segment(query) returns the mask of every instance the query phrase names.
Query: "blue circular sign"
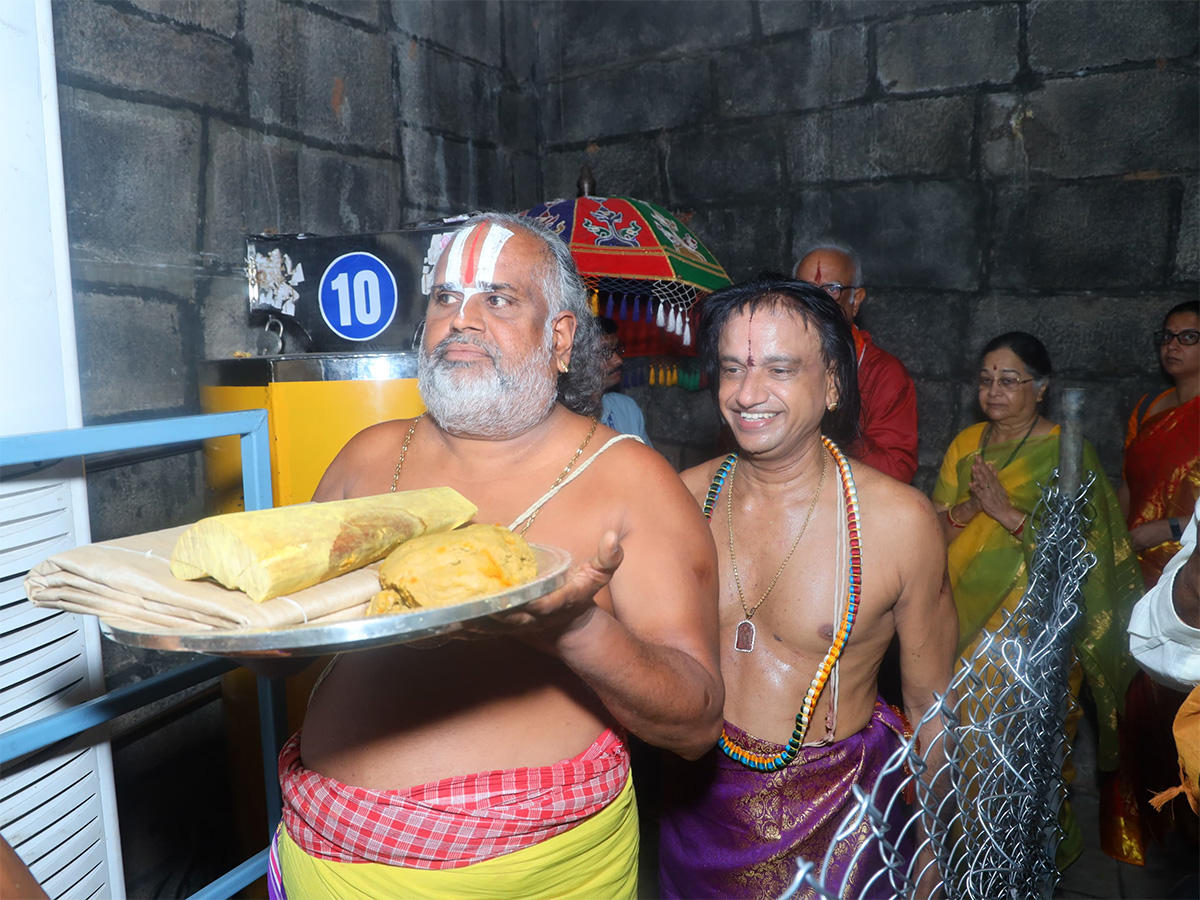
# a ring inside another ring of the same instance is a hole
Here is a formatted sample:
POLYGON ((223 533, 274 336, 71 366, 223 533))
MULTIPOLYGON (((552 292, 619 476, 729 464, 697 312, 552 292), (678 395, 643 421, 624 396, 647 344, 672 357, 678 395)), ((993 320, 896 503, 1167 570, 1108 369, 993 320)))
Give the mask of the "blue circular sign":
POLYGON ((397 290, 395 278, 387 266, 378 257, 366 252, 351 252, 338 257, 326 269, 321 279, 319 290, 319 305, 323 319, 333 332, 344 339, 354 341, 368 341, 380 335, 391 324, 397 309, 397 290))

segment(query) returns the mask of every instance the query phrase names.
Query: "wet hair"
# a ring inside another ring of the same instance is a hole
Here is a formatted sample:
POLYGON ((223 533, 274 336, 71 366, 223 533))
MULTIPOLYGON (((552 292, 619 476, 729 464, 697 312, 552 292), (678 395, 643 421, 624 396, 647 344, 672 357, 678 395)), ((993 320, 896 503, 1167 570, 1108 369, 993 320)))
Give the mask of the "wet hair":
POLYGON ((606 316, 596 316, 596 322, 602 336, 606 336, 613 335, 618 333, 618 325, 616 321, 606 316))
POLYGON ((715 393, 718 389, 720 372, 719 345, 723 329, 733 316, 762 309, 779 308, 798 317, 818 335, 823 363, 831 367, 838 394, 838 409, 825 413, 821 423, 822 431, 844 448, 857 439, 860 401, 857 379, 857 361, 851 327, 840 307, 825 291, 807 282, 797 281, 779 273, 765 272, 753 279, 721 290, 705 299, 701 315, 698 346, 703 365, 715 393))
POLYGON ((568 373, 559 373, 557 383, 557 400, 573 412, 589 414, 593 411, 595 395, 603 389, 605 362, 597 352, 600 334, 596 320, 591 311, 586 288, 567 245, 559 236, 536 219, 508 213, 486 212, 472 217, 455 231, 466 230, 485 222, 494 223, 513 231, 520 231, 539 241, 547 252, 547 257, 535 278, 548 305, 547 331, 558 314, 566 311, 574 314, 576 325, 568 373))
POLYGON ((1189 313, 1200 316, 1200 300, 1193 299, 1193 300, 1184 301, 1176 305, 1169 310, 1164 317, 1163 322, 1164 327, 1168 319, 1175 315, 1189 313))
POLYGON ((980 353, 980 363, 990 353, 1000 349, 1010 349, 1027 368, 1035 381, 1044 387, 1053 371, 1052 365, 1048 352, 1040 340, 1029 333, 1018 331, 1003 333, 989 341, 980 353))

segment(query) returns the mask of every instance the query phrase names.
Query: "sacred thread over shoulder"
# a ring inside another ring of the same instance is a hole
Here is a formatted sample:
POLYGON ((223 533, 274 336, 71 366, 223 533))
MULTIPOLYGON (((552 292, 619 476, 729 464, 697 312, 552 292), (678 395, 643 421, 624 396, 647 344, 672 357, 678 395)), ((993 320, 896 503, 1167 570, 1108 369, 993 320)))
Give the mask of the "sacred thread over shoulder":
POLYGON ((405 543, 391 553, 380 568, 381 591, 372 599, 368 615, 397 612, 420 607, 443 607, 486 596, 532 581, 538 574, 536 558, 532 549, 523 538, 502 527, 493 525, 472 525, 452 532, 427 535, 405 543))
POLYGON ((452 488, 441 487, 322 503, 314 503, 221 515, 204 519, 187 529, 180 537, 172 554, 170 569, 174 577, 192 581, 209 576, 227 588, 241 590, 257 603, 311 586, 379 560, 404 541, 420 535, 451 530, 472 519, 478 508, 452 488))

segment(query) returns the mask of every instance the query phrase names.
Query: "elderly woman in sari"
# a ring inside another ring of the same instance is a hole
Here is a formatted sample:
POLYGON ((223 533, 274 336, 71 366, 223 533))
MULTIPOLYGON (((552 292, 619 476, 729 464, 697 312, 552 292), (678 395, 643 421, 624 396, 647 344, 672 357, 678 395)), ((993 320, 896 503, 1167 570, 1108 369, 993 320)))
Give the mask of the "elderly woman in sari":
MULTIPOLYGON (((1200 301, 1190 299, 1169 310, 1154 337, 1159 363, 1174 386, 1154 396, 1147 394, 1136 405, 1128 422, 1120 499, 1147 589, 1156 585, 1166 563, 1180 548, 1180 538, 1200 497, 1200 301)), ((1128 712, 1123 738, 1130 765, 1122 765, 1121 784, 1109 787, 1102 795, 1117 812, 1117 826, 1101 834, 1105 849, 1117 858, 1136 864, 1145 864, 1145 832, 1157 837, 1175 824, 1174 811, 1186 808, 1174 803, 1157 812, 1146 801, 1150 794, 1178 783, 1171 723, 1185 695, 1156 683, 1139 672, 1126 697, 1128 712)), ((1194 833, 1194 818, 1186 814, 1178 821, 1194 833)))
MULTIPOLYGON (((1044 345, 1034 335, 1013 331, 994 338, 983 350, 977 377, 979 403, 986 419, 960 433, 947 451, 932 496, 948 545, 948 569, 960 623, 959 653, 970 657, 985 630, 994 631, 1002 625, 1004 611, 1014 611, 1027 586, 1028 568, 1040 526, 1034 514, 1041 492, 1058 465, 1060 427, 1041 414, 1053 367, 1044 345)), ((1132 607, 1141 593, 1140 579, 1117 498, 1090 443, 1084 442, 1083 471, 1095 475, 1089 502, 1094 515, 1085 536, 1098 561, 1083 586, 1085 613, 1073 636, 1076 662, 1071 674, 1072 693, 1077 694, 1085 674, 1097 705, 1100 736, 1099 766, 1105 770, 1116 769, 1119 756, 1117 725, 1125 690, 1136 669, 1126 645, 1125 627, 1132 607)), ((1082 849, 1082 837, 1068 814, 1067 832, 1058 854, 1060 868, 1073 860, 1082 849)), ((1073 737, 1075 719, 1067 726, 1073 737)))

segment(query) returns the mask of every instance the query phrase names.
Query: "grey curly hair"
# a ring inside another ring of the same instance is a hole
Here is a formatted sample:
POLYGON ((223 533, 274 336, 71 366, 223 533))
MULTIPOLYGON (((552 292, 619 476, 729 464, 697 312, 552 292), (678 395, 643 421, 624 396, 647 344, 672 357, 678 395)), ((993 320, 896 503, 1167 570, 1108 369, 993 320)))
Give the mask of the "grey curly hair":
POLYGON ((461 225, 459 230, 467 230, 483 222, 495 223, 511 230, 519 230, 541 241, 549 255, 535 277, 549 308, 545 326, 547 337, 557 317, 564 312, 572 312, 576 321, 569 371, 558 375, 556 399, 572 411, 586 416, 595 414, 604 381, 604 361, 599 354, 600 330, 590 308, 587 291, 566 243, 557 234, 535 219, 510 213, 486 212, 474 216, 461 225))

